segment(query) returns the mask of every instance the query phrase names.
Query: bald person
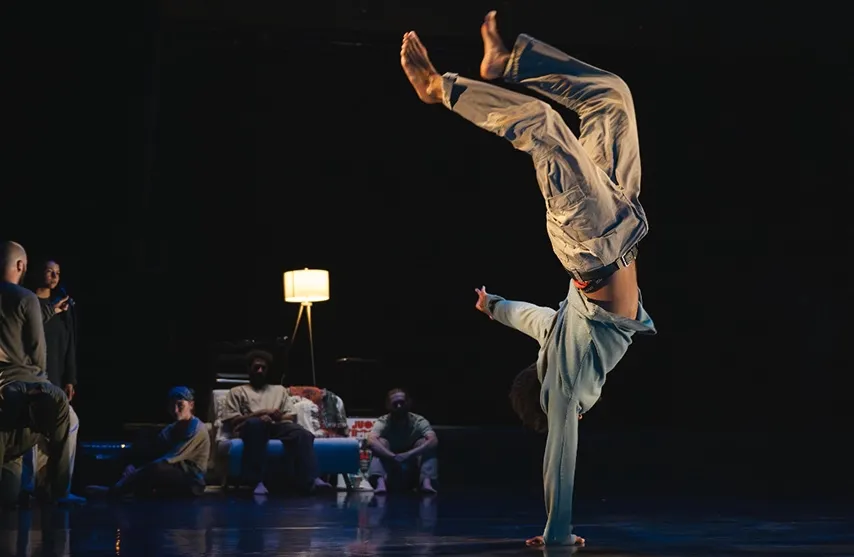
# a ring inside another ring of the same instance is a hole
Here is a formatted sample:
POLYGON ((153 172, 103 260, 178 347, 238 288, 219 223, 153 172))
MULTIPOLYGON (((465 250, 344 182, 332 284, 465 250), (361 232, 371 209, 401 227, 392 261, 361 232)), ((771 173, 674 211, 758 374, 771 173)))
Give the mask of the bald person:
POLYGON ((43 309, 36 295, 21 285, 26 274, 28 261, 26 252, 23 246, 16 242, 6 241, 0 244, 0 268, 2 268, 2 280, 0 280, 0 389, 9 382, 20 379, 28 380, 34 377, 46 376, 46 345, 43 325, 44 321, 56 313, 66 309, 68 302, 67 298, 55 306, 43 309))
POLYGON ((48 498, 60 502, 83 502, 78 498, 69 499, 70 476, 69 447, 69 432, 70 426, 67 397, 63 391, 50 383, 45 373, 46 353, 42 311, 38 299, 34 293, 20 286, 27 271, 27 253, 19 243, 8 241, 0 243, 0 268, 2 272, 0 283, 0 467, 0 503, 7 507, 16 504, 20 491, 22 455, 44 438, 48 455, 46 485, 48 498))
POLYGON ((44 335, 42 311, 38 299, 34 293, 20 286, 27 271, 27 255, 24 247, 15 242, 7 241, 0 244, 0 267, 2 267, 2 281, 0 281, 0 388, 15 380, 29 380, 43 374, 46 367, 46 347, 44 335))

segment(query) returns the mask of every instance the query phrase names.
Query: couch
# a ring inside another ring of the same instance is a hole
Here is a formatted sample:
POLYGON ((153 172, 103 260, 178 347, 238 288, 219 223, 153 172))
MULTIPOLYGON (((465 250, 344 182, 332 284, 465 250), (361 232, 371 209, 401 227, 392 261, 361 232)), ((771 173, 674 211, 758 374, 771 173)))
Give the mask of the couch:
MULTIPOLYGON (((222 418, 225 400, 229 389, 215 389, 212 398, 212 464, 209 477, 224 487, 234 485, 240 477, 244 442, 238 438, 232 438, 222 426, 222 418)), ((359 440, 351 437, 329 438, 319 436, 315 438, 314 445, 321 474, 342 475, 347 488, 350 489, 350 474, 358 474, 360 470, 360 454, 361 444, 359 440)), ((321 434, 315 426, 316 406, 306 399, 295 402, 298 411, 297 422, 317 435, 321 434)), ((282 458, 286 449, 278 439, 268 441, 267 456, 272 462, 282 458)), ((343 402, 336 396, 339 407, 343 410, 343 402)), ((275 463, 270 463, 271 468, 275 470, 275 463)))

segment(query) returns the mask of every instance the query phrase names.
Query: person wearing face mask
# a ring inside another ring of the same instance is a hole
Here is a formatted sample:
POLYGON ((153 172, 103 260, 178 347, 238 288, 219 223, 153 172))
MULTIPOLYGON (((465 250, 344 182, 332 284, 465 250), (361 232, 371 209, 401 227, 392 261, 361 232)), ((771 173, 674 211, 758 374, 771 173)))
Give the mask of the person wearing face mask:
POLYGON ((204 423, 194 415, 195 392, 188 387, 180 386, 171 389, 168 395, 169 409, 175 420, 158 434, 154 448, 160 456, 146 465, 138 467, 131 465, 126 468, 122 478, 112 486, 89 486, 86 491, 92 495, 123 496, 127 495, 144 496, 156 495, 161 496, 199 496, 205 491, 205 475, 210 454, 210 437, 204 423))
POLYGON ((436 454, 438 439, 429 421, 422 416, 411 412, 411 400, 404 390, 397 388, 390 391, 386 398, 386 406, 389 413, 377 419, 367 440, 372 452, 369 474, 370 480, 375 486, 375 493, 380 494, 386 493, 388 489, 408 488, 417 473, 419 490, 424 493, 433 494, 437 492, 433 484, 438 478, 438 468, 436 454))
POLYGON ((267 495, 269 491, 264 483, 267 454, 267 444, 270 439, 279 439, 284 445, 284 470, 290 472, 285 480, 298 492, 310 493, 319 488, 332 487, 328 483, 319 478, 317 460, 314 448, 314 435, 295 422, 296 414, 288 390, 281 385, 269 384, 268 377, 273 361, 272 355, 263 351, 253 351, 248 355, 249 369, 249 384, 235 386, 226 394, 223 424, 227 431, 243 440, 242 484, 254 486, 254 495, 267 495))

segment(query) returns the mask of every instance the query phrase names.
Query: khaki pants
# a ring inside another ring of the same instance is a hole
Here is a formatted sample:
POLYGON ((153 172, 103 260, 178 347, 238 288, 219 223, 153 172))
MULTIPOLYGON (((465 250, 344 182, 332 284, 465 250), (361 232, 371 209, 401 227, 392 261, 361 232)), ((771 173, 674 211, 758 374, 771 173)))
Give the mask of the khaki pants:
MULTIPOLYGON (((22 457, 22 467, 21 490, 30 493, 34 493, 36 488, 44 485, 47 471, 47 441, 42 437, 35 446, 22 457)), ((76 457, 77 439, 79 427, 79 419, 73 407, 69 405, 70 428, 67 449, 70 464, 69 487, 70 491, 76 457)))

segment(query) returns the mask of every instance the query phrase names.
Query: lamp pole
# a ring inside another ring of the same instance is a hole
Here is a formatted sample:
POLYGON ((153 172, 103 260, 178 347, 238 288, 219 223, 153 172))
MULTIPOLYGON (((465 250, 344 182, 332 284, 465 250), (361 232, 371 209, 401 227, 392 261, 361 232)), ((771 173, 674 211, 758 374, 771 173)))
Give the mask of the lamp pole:
POLYGON ((317 387, 316 370, 313 339, 312 306, 314 302, 329 300, 329 274, 327 270, 305 268, 305 269, 285 272, 283 277, 285 302, 300 303, 300 307, 293 334, 291 338, 291 346, 294 342, 304 310, 306 311, 308 320, 312 378, 313 384, 317 387))
POLYGON ((313 339, 312 314, 311 315, 312 302, 301 302, 293 334, 291 337, 291 342, 294 343, 304 309, 307 314, 309 340, 310 342, 310 351, 311 363, 313 386, 317 387, 313 339))

